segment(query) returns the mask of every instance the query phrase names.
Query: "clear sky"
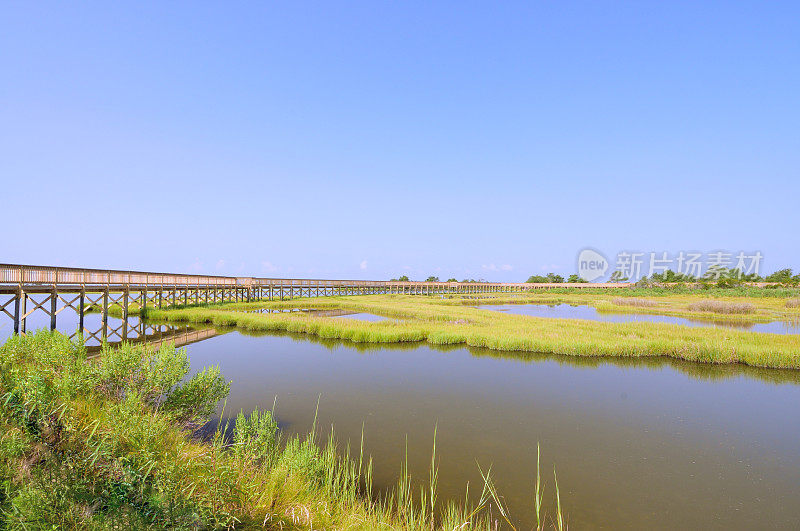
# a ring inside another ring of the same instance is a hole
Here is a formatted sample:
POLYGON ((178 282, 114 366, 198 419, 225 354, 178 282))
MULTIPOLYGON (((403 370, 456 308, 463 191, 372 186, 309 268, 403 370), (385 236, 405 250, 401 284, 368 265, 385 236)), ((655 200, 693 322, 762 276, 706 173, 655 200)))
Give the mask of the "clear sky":
POLYGON ((572 273, 578 251, 588 245, 613 256, 619 251, 762 251, 766 270, 800 265, 800 3, 796 2, 366 2, 164 2, 96 3, 4 2, 0 8, 0 182, 3 228, 0 232, 0 262, 283 277, 386 279, 401 274, 513 281, 549 271, 572 273))

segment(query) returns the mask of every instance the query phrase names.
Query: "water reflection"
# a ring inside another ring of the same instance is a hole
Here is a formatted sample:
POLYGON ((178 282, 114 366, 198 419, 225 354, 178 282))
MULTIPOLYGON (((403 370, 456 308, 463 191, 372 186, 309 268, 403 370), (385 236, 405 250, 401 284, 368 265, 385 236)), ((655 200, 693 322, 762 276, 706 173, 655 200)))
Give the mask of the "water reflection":
POLYGON ((307 433, 316 419, 323 439, 333 425, 341 442, 357 448, 363 432, 366 452, 374 458, 376 487, 384 489, 394 483, 406 454, 412 475, 421 485, 427 478, 435 428, 440 478, 439 499, 462 498, 468 481, 474 494, 481 482, 476 460, 484 469, 491 465, 495 480, 518 523, 524 528, 533 527, 532 501, 537 443, 541 444, 544 487, 552 495, 551 469, 557 468, 563 505, 571 528, 658 529, 695 528, 800 528, 800 507, 795 502, 800 494, 800 371, 696 363, 661 357, 625 358, 561 356, 415 343, 383 344, 354 343, 299 334, 166 325, 133 318, 126 324, 134 342, 186 344, 193 371, 215 364, 232 383, 223 421, 255 407, 271 409, 277 397, 276 416, 287 433, 307 433))
MULTIPOLYGON (((104 341, 111 346, 124 342, 135 344, 145 343, 156 347, 167 342, 182 346, 212 337, 221 332, 210 326, 187 325, 176 323, 149 321, 134 316, 124 320, 108 316, 107 326, 103 326, 102 317, 99 313, 86 313, 82 332, 78 330, 78 316, 64 311, 59 317, 56 330, 76 341, 81 335, 89 353, 93 354, 99 352, 104 341)), ((32 333, 40 329, 49 329, 49 316, 35 312, 28 317, 28 332, 32 333)), ((10 326, 0 326, 0 342, 5 341, 13 332, 10 326)))
POLYGON ((335 426, 339 439, 358 447, 363 429, 366 450, 375 459, 376 485, 384 488, 394 482, 408 447, 409 468, 422 484, 427 478, 434 426, 438 426, 437 453, 440 457, 440 497, 463 498, 465 484, 480 485, 476 460, 485 468, 490 464, 503 495, 524 529, 531 527, 536 444, 541 442, 545 479, 556 465, 564 504, 572 528, 600 527, 636 529, 794 527, 800 524, 800 508, 793 502, 800 493, 800 448, 796 426, 800 418, 800 371, 760 369, 737 365, 706 365, 664 358, 620 359, 511 353, 413 343, 394 345, 358 344, 294 334, 235 332, 188 346, 193 368, 216 363, 233 383, 226 409, 231 415, 257 407, 271 408, 277 395, 276 415, 289 433, 305 433, 311 428, 319 398, 318 426, 335 426))
POLYGON ((620 357, 600 356, 580 356, 517 351, 501 351, 457 344, 453 345, 437 345, 419 342, 385 343, 370 343, 354 342, 305 334, 281 331, 238 330, 234 327, 217 328, 220 334, 235 331, 239 334, 252 337, 286 337, 298 342, 318 344, 333 352, 341 348, 345 348, 363 353, 379 353, 389 351, 411 351, 423 346, 431 350, 444 353, 465 350, 475 357, 484 357, 530 363, 549 361, 562 365, 578 368, 596 368, 611 366, 623 369, 661 370, 667 368, 697 379, 722 380, 734 378, 749 378, 776 384, 800 384, 800 370, 756 367, 742 364, 713 364, 687 361, 665 356, 620 357))

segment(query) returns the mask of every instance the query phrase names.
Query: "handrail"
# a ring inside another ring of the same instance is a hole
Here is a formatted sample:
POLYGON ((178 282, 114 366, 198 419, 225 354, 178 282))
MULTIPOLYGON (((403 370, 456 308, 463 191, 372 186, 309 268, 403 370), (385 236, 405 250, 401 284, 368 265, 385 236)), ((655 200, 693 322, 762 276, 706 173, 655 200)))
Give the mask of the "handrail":
POLYGON ((0 284, 33 285, 133 285, 137 286, 224 287, 254 287, 287 286, 295 288, 324 287, 373 287, 396 288, 414 287, 421 288, 486 287, 529 288, 545 288, 568 287, 593 288, 630 287, 631 283, 602 284, 598 283, 510 283, 488 282, 430 282, 396 281, 270 278, 164 273, 67 267, 12 264, 0 264, 0 284))

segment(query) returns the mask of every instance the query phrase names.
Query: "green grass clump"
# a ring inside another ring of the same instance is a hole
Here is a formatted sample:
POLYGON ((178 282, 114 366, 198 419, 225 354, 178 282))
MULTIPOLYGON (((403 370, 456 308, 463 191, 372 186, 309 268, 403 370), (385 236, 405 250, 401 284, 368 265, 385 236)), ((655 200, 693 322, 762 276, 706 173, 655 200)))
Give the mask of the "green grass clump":
POLYGON ((100 355, 89 359, 84 348, 56 332, 40 332, 34 335, 13 337, 0 347, 0 529, 96 529, 117 528, 181 529, 256 528, 279 529, 496 529, 488 508, 492 501, 487 488, 476 503, 437 502, 435 444, 429 485, 415 496, 406 467, 396 487, 380 494, 372 491, 372 462, 361 451, 351 457, 349 447, 341 453, 331 432, 325 444, 318 444, 316 430, 284 440, 270 411, 256 411, 238 416, 231 430, 221 426, 208 441, 193 435, 230 388, 216 367, 209 368, 187 379, 188 363, 185 351, 167 345, 157 350, 141 346, 104 347, 100 355))

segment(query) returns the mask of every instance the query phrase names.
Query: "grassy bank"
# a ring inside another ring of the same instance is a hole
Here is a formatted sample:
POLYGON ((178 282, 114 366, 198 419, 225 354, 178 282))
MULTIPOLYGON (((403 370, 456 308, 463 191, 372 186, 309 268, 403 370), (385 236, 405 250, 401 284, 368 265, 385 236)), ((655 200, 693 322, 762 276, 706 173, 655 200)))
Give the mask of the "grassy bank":
POLYGON ((445 299, 441 304, 574 304, 591 306, 604 313, 637 313, 681 317, 702 321, 724 320, 746 323, 759 323, 777 321, 795 322, 800 320, 800 306, 791 302, 798 299, 775 296, 777 290, 772 290, 749 288, 745 293, 759 292, 759 296, 742 295, 738 290, 690 291, 677 293, 673 290, 631 289, 591 293, 576 291, 561 293, 551 289, 545 292, 484 297, 479 301, 461 300, 457 298, 445 299), (751 311, 743 313, 734 310, 743 307, 750 307, 751 311), (772 296, 763 296, 760 292, 767 292, 772 296), (704 306, 709 306, 713 309, 709 311, 704 306))
POLYGON ((428 486, 420 492, 412 492, 412 481, 403 471, 395 489, 375 494, 371 487, 371 462, 360 453, 338 448, 332 435, 321 445, 313 428, 307 436, 284 440, 270 411, 241 414, 228 432, 218 431, 209 441, 192 438, 193 429, 203 424, 229 387, 216 368, 207 369, 187 380, 188 362, 184 351, 166 347, 156 350, 129 346, 104 350, 99 357, 87 359, 86 350, 57 333, 41 332, 33 336, 13 337, 0 348, 0 529, 211 528, 328 529, 495 529, 488 510, 491 502, 496 518, 502 518, 501 498, 489 479, 476 505, 437 502, 435 445, 428 486))
MULTIPOLYGON (((461 300, 417 296, 378 295, 351 297, 332 297, 286 301, 244 303, 148 311, 148 316, 176 322, 209 323, 220 326, 234 326, 250 330, 295 332, 358 342, 386 343, 412 341, 425 341, 435 344, 462 344, 496 350, 533 352, 582 356, 622 356, 627 357, 660 356, 710 363, 741 363, 758 367, 800 368, 800 335, 779 335, 713 328, 693 327, 647 322, 615 323, 582 320, 550 319, 506 314, 467 307, 461 300), (391 320, 371 323, 353 320, 319 317, 304 313, 270 314, 248 313, 244 311, 259 308, 286 308, 290 307, 331 309, 338 308, 381 315, 391 320)), ((646 307, 619 306, 629 310, 653 310, 646 307)), ((517 302, 531 302, 531 297, 516 297, 517 302)), ((551 295, 545 302, 564 295, 551 295)), ((507 302, 508 298, 499 298, 492 301, 507 302)), ((708 312, 695 312, 709 318, 708 312)), ((749 314, 736 316, 742 318, 753 317, 749 314)))

